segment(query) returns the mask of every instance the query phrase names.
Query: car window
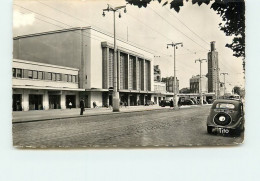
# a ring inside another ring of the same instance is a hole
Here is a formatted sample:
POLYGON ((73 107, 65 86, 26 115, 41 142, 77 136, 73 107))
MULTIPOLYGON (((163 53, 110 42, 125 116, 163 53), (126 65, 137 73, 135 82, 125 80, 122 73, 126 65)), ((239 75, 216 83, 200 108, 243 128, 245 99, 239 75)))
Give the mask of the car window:
POLYGON ((219 109, 223 108, 230 109, 234 109, 235 107, 235 105, 230 103, 218 103, 216 106, 216 108, 221 108, 219 109))

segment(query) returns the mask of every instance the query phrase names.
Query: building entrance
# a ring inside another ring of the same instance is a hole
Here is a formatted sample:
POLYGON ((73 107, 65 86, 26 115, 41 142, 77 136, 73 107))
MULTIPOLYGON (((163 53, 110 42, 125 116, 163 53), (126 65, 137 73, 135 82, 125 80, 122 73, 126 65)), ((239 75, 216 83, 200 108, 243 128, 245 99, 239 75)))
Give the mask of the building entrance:
POLYGON ((69 104, 71 101, 72 105, 71 108, 76 108, 76 95, 66 95, 66 108, 70 108, 69 104))
POLYGON ((60 99, 61 96, 59 95, 49 95, 49 109, 60 109, 61 108, 60 103, 61 102, 60 99))
POLYGON ((12 105, 13 111, 22 111, 22 103, 21 105, 22 99, 22 94, 13 94, 13 101, 12 105))
POLYGON ((29 110, 43 110, 43 106, 42 103, 43 97, 42 95, 38 95, 30 94, 29 97, 29 110))

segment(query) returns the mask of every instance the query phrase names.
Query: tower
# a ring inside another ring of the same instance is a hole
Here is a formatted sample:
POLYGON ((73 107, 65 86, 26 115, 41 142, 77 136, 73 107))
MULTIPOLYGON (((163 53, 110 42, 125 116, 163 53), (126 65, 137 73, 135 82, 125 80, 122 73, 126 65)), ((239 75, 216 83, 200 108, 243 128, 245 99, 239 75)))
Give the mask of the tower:
POLYGON ((215 41, 212 41, 211 44, 211 49, 209 53, 208 54, 208 92, 216 92, 216 90, 219 90, 219 73, 218 56, 218 52, 216 50, 215 45, 215 41))

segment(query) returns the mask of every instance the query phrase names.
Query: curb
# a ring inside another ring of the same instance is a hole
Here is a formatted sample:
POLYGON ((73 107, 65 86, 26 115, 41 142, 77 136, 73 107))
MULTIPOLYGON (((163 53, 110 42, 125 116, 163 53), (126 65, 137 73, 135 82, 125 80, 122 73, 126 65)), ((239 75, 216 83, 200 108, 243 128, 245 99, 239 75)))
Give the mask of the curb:
POLYGON ((79 115, 64 117, 51 118, 41 119, 37 119, 21 121, 13 121, 12 124, 26 123, 30 122, 45 121, 51 120, 64 119, 76 118, 83 117, 95 116, 104 115, 119 114, 129 113, 136 112, 140 112, 149 111, 160 110, 163 108, 156 108, 158 109, 144 110, 129 111, 119 112, 113 112, 105 113, 95 114, 85 115, 87 114, 83 115, 79 115))

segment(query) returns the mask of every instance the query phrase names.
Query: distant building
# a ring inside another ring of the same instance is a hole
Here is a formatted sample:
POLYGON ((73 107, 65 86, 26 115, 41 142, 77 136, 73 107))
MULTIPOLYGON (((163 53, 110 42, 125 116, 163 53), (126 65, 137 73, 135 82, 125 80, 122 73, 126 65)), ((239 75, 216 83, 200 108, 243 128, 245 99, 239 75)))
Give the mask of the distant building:
POLYGON ((161 82, 161 70, 159 69, 159 65, 154 65, 154 81, 161 82))
MULTIPOLYGON (((200 75, 195 75, 197 76, 193 76, 190 80, 190 93, 199 93, 200 89, 200 75)), ((204 75, 202 75, 201 79, 202 93, 207 93, 208 91, 208 78, 204 75)))
POLYGON ((218 53, 215 48, 215 41, 211 42, 211 50, 208 54, 208 92, 216 92, 214 91, 219 90, 219 70, 218 57, 218 53))
MULTIPOLYGON (((162 78, 162 82, 165 82, 166 84, 166 91, 169 92, 173 92, 174 94, 174 78, 173 76, 169 76, 171 77, 162 78)), ((179 81, 177 77, 176 78, 176 90, 178 94, 179 92, 179 81)))

